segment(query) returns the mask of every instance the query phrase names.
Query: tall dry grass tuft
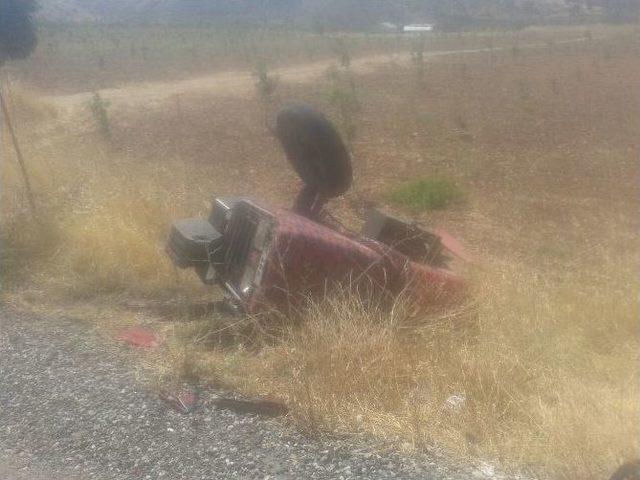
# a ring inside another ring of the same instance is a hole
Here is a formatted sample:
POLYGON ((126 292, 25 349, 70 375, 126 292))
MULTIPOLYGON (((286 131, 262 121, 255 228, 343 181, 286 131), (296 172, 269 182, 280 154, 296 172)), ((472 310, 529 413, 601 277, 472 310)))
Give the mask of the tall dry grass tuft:
POLYGON ((249 392, 286 397, 294 409, 293 416, 306 428, 369 432, 414 447, 436 446, 509 466, 569 479, 604 479, 621 461, 638 456, 639 450, 636 370, 638 345, 637 312, 631 276, 620 277, 619 270, 604 283, 585 290, 578 273, 558 282, 519 267, 502 265, 480 273, 475 281, 477 302, 459 310, 409 319, 400 304, 390 312, 366 306, 354 297, 333 298, 310 306, 301 325, 290 327, 281 340, 256 352, 241 348, 203 353, 198 360, 206 375, 249 392))
POLYGON ((69 219, 62 230, 60 245, 74 245, 71 249, 63 253, 59 263, 62 273, 61 277, 65 278, 73 291, 83 295, 102 294, 112 292, 157 292, 172 285, 173 270, 163 251, 163 242, 166 229, 164 225, 165 212, 155 204, 151 198, 144 198, 144 192, 138 192, 135 196, 119 195, 114 198, 104 198, 104 203, 97 205, 89 212, 76 218, 69 219))
POLYGON ((42 115, 53 107, 45 101, 18 86, 13 90, 23 92, 10 104, 18 125, 18 136, 24 147, 28 169, 35 192, 37 212, 35 219, 29 210, 26 194, 12 147, 7 141, 2 148, 3 170, 2 181, 0 266, 5 286, 27 279, 66 295, 87 297, 117 293, 139 293, 164 296, 174 293, 178 285, 175 271, 163 250, 169 221, 183 212, 184 182, 174 177, 172 169, 155 172, 149 165, 131 158, 124 152, 116 151, 101 138, 83 132, 87 139, 71 141, 60 125, 55 124, 56 110, 45 124, 42 115), (43 136, 48 139, 34 148, 34 140, 43 136))
POLYGON ((42 98, 42 96, 33 91, 26 88, 21 83, 9 83, 7 80, 4 84, 4 92, 8 106, 16 122, 26 122, 30 124, 53 120, 58 116, 58 112, 54 104, 42 98))
MULTIPOLYGON (((7 124, 3 116, 0 129, 0 144, 0 157, 3 161, 2 170, 2 183, 0 209, 2 219, 0 233, 0 273, 3 279, 16 279, 24 266, 32 259, 37 262, 50 251, 55 241, 55 222, 43 214, 36 218, 32 209, 30 194, 26 189, 27 183, 31 183, 42 174, 36 166, 26 161, 26 173, 19 168, 14 144, 9 135, 7 124)), ((7 80, 2 87, 3 100, 6 104, 15 133, 21 134, 26 122, 29 128, 42 128, 43 124, 56 118, 58 112, 52 104, 30 93, 19 85, 10 85, 7 80)))

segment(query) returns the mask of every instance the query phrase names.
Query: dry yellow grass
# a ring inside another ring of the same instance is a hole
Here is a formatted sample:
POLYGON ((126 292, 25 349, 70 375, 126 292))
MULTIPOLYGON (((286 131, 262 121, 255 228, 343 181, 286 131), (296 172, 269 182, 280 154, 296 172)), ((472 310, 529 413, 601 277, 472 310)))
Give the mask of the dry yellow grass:
POLYGON ((616 464, 638 456, 638 445, 637 332, 637 310, 631 271, 621 278, 619 268, 613 270, 614 280, 585 292, 578 274, 558 282, 539 276, 536 272, 510 265, 491 265, 475 279, 478 301, 472 306, 444 314, 408 319, 399 307, 393 314, 370 310, 352 298, 329 299, 310 308, 301 327, 290 327, 280 339, 256 350, 243 347, 210 351, 194 345, 190 359, 203 376, 250 393, 284 397, 294 408, 293 417, 305 427, 369 432, 412 447, 437 446, 507 466, 517 471, 527 470, 559 478, 588 479, 606 478, 616 464), (458 409, 451 408, 446 401, 454 394, 466 400, 458 409))
MULTIPOLYGON (((473 278, 474 300, 458 311, 407 319, 401 305, 391 314, 366 308, 353 298, 334 298, 310 307, 300 325, 284 322, 268 334, 256 328, 249 342, 239 334, 222 346, 209 341, 221 327, 215 317, 177 326, 167 363, 196 369, 201 376, 246 392, 284 396, 293 405, 293 418, 308 427, 370 432, 418 448, 431 444, 508 466, 569 479, 602 479, 625 459, 639 456, 638 426, 637 196, 634 181, 640 101, 630 84, 640 71, 637 48, 625 37, 603 44, 595 42, 526 53, 516 59, 509 51, 491 60, 486 56, 456 58, 428 66, 422 90, 416 90, 411 70, 392 65, 358 79, 363 110, 355 144, 356 191, 334 205, 337 211, 355 224, 361 198, 385 199, 390 188, 413 176, 434 173, 452 176, 468 191, 468 203, 429 218, 462 233, 480 260, 473 278), (464 396, 466 402, 455 412, 445 406, 450 395, 464 396)), ((2 276, 16 280, 4 286, 20 292, 36 284, 47 298, 162 298, 203 295, 203 291, 190 276, 175 272, 162 251, 170 219, 204 212, 210 194, 247 194, 279 204, 290 200, 283 184, 294 178, 264 127, 255 99, 188 96, 137 111, 115 104, 111 109, 112 141, 101 138, 87 107, 62 117, 24 91, 15 113, 47 230, 40 230, 30 220, 9 142, 3 143, 2 235, 2 276)), ((279 95, 327 106, 322 83, 302 87, 281 83, 279 95)))

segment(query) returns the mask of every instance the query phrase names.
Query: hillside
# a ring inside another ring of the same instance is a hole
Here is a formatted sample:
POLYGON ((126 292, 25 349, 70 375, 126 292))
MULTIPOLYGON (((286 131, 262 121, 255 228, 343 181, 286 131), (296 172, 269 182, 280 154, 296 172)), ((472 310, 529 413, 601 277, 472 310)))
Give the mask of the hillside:
POLYGON ((637 19, 639 0, 514 0, 510 1, 490 0, 466 0, 445 2, 434 0, 398 0, 393 2, 380 0, 154 0, 40 0, 41 6, 39 17, 48 21, 143 22, 184 22, 203 21, 217 23, 263 24, 297 26, 317 29, 332 28, 357 29, 369 28, 381 22, 408 23, 424 21, 434 21, 445 27, 472 25, 512 24, 516 25, 554 21, 577 21, 597 17, 603 14, 612 19, 637 19))
POLYGON ((116 22, 139 21, 167 21, 220 20, 232 17, 237 19, 249 17, 258 17, 265 11, 275 14, 279 14, 296 7, 300 2, 293 0, 282 0, 269 2, 269 8, 265 8, 263 2, 255 0, 243 0, 237 1, 225 0, 217 1, 195 0, 141 0, 137 1, 127 0, 40 0, 41 8, 39 16, 44 19, 54 21, 79 21, 116 22))

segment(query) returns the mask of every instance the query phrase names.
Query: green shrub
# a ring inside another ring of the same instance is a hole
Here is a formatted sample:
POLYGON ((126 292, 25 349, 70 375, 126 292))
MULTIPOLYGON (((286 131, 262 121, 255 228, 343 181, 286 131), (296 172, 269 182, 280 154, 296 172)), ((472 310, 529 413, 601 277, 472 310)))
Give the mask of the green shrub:
POLYGON ((264 118, 264 122, 267 129, 271 129, 270 122, 272 115, 273 97, 278 85, 278 80, 269 73, 265 59, 258 59, 255 66, 254 75, 256 79, 255 86, 257 95, 263 110, 264 118))
POLYGON ((424 81, 425 69, 425 38, 423 34, 421 34, 412 42, 411 49, 411 55, 412 61, 415 67, 415 72, 417 84, 418 87, 421 87, 424 81))
POLYGON ((416 212, 428 210, 436 210, 445 208, 462 198, 462 192, 452 179, 432 177, 417 180, 403 185, 391 193, 390 200, 394 203, 401 206, 407 207, 416 212))
POLYGON ((329 83, 328 98, 329 102, 335 111, 337 115, 339 123, 339 129, 346 139, 350 146, 357 135, 358 119, 361 109, 361 105, 359 100, 357 86, 350 70, 342 68, 333 68, 328 71, 327 76, 329 83))
POLYGON ((335 41, 334 51, 338 58, 339 64, 342 68, 346 69, 350 68, 351 62, 351 53, 348 45, 344 38, 337 38, 335 41))
POLYGON ((108 113, 108 108, 111 102, 104 100, 97 91, 93 96, 89 104, 91 110, 100 132, 106 140, 111 140, 111 126, 108 113))
POLYGON ((256 81, 255 85, 257 93, 262 102, 268 103, 272 97, 277 87, 277 80, 269 74, 267 65, 264 59, 260 59, 256 62, 254 74, 256 81))

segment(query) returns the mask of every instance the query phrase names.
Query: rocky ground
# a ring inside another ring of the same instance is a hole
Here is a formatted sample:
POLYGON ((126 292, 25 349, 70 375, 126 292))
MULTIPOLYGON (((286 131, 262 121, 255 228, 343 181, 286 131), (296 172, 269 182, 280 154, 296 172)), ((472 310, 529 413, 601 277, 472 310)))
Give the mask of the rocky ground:
POLYGON ((200 408, 188 415, 174 411, 140 381, 138 363, 140 352, 105 338, 86 324, 60 318, 47 318, 0 309, 0 477, 7 480, 74 479, 201 479, 230 478, 291 479, 295 478, 334 479, 367 478, 442 479, 483 478, 484 474, 479 469, 454 467, 440 457, 426 455, 406 456, 393 453, 370 440, 357 437, 306 436, 287 425, 282 419, 271 419, 220 410, 213 405, 214 391, 202 391, 200 408))

